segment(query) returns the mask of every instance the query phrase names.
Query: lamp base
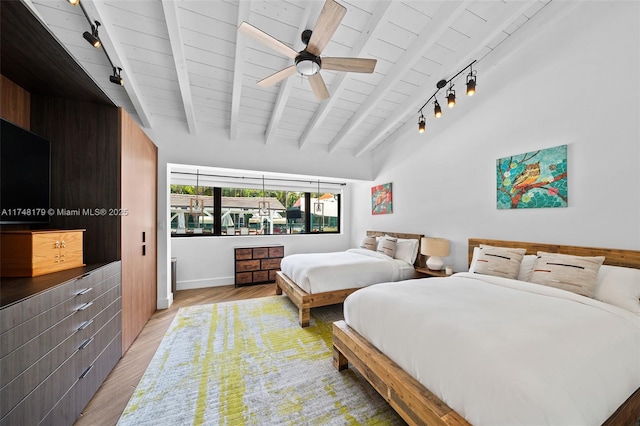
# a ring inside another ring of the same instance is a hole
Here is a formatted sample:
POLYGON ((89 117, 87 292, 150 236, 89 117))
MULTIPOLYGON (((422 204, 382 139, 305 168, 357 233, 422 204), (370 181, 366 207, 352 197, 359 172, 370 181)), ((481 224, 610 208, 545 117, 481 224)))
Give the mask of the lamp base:
POLYGON ((441 270, 444 264, 443 260, 439 257, 435 256, 430 256, 427 261, 426 265, 429 269, 438 271, 441 270))

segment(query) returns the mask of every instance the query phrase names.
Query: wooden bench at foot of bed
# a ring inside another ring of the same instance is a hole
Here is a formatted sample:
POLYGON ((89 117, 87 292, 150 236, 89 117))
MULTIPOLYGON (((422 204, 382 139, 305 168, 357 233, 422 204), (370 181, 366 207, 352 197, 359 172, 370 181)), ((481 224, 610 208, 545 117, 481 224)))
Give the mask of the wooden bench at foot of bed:
POLYGON ((345 300, 348 295, 359 289, 357 288, 348 289, 312 294, 307 293, 303 290, 281 271, 276 273, 276 294, 281 295, 283 291, 298 308, 299 312, 299 323, 301 327, 305 327, 309 326, 310 318, 310 309, 312 308, 331 305, 341 303, 345 300))

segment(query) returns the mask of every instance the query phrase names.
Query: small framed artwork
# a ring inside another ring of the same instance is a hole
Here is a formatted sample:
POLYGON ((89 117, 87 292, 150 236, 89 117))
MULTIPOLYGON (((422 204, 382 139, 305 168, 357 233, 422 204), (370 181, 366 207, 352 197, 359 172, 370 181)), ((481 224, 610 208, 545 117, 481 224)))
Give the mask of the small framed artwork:
POLYGON ((371 187, 371 191, 372 215, 389 214, 393 213, 392 194, 392 183, 387 183, 377 186, 371 187))
POLYGON ((522 154, 514 155, 496 160, 497 196, 497 209, 544 208, 567 207, 568 203, 567 170, 567 144, 555 147, 529 152, 522 154))

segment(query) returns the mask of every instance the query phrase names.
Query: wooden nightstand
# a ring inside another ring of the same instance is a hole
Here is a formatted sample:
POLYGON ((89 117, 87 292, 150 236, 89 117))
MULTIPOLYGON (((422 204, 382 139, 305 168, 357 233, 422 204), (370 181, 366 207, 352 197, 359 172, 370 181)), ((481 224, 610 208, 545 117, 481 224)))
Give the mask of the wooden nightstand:
POLYGON ((416 278, 435 277, 447 277, 447 276, 444 269, 439 271, 435 270, 432 270, 426 267, 417 267, 419 268, 415 268, 415 276, 416 278))

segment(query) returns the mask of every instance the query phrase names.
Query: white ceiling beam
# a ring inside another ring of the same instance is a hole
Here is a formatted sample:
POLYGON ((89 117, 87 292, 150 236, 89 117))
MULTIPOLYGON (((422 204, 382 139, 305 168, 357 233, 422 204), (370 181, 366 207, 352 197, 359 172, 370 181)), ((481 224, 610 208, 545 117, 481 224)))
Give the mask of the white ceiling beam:
POLYGON ((373 109, 382 101, 386 95, 396 84, 416 63, 428 49, 432 47, 453 22, 461 15, 472 0, 466 0, 462 2, 444 2, 433 18, 427 22, 420 33, 390 71, 370 94, 363 104, 329 144, 329 153, 334 152, 337 148, 354 129, 362 123, 373 109))
MULTIPOLYGON (((320 105, 298 142, 300 150, 308 142, 315 131, 324 121, 345 88, 345 83, 348 73, 340 73, 333 81, 331 86, 332 92, 331 97, 320 105)), ((367 21, 367 25, 364 29, 351 50, 349 56, 353 57, 357 57, 367 50, 369 46, 375 39, 374 35, 392 3, 391 0, 379 1, 372 15, 367 21)))
MULTIPOLYGON (((404 102, 371 133, 359 147, 354 151, 354 155, 357 157, 376 146, 397 123, 406 119, 407 115, 411 114, 415 114, 417 123, 417 114, 419 106, 423 104, 425 99, 432 95, 435 90, 433 82, 429 80, 424 82, 420 87, 408 100, 404 102)), ((470 53, 465 55, 457 61, 456 66, 450 70, 451 75, 475 60, 481 61, 478 57, 487 46, 493 40, 508 27, 538 0, 530 0, 523 2, 513 2, 508 4, 514 5, 512 10, 505 10, 502 16, 498 17, 486 27, 485 35, 478 35, 477 38, 483 38, 480 42, 473 44, 477 47, 470 53)))
MULTIPOLYGON (((232 91, 230 127, 229 137, 231 141, 237 138, 242 90, 242 86, 244 71, 244 54, 246 42, 246 37, 236 30, 236 40, 234 62, 234 69, 232 91)), ((236 27, 239 27, 242 22, 249 20, 251 5, 251 0, 238 1, 238 13, 236 27)))
MULTIPOLYGON (((280 122, 289 97, 292 85, 290 77, 280 83, 280 88, 277 99, 272 112, 265 134, 265 145, 273 142, 275 134, 280 122)), ((313 28, 314 23, 310 22, 311 16, 317 17, 323 4, 316 1, 308 1, 301 19, 297 34, 301 34, 306 29, 313 28)), ((293 47, 295 51, 300 51, 305 47, 300 37, 297 40, 293 47)))
POLYGON ((99 34, 102 42, 102 48, 106 50, 115 67, 121 67, 124 74, 124 88, 134 107, 143 127, 152 128, 152 122, 148 110, 144 105, 141 93, 131 66, 125 53, 121 47, 121 42, 117 36, 117 31, 110 29, 112 25, 110 21, 105 19, 108 14, 106 11, 106 7, 102 1, 97 2, 92 0, 83 0, 82 3, 88 14, 92 19, 100 21, 101 25, 99 34))
POLYGON ((196 118, 190 86, 190 81, 189 77, 181 32, 178 15, 178 7, 177 2, 170 0, 161 0, 171 46, 173 59, 176 71, 189 131, 190 134, 197 134, 196 118))

